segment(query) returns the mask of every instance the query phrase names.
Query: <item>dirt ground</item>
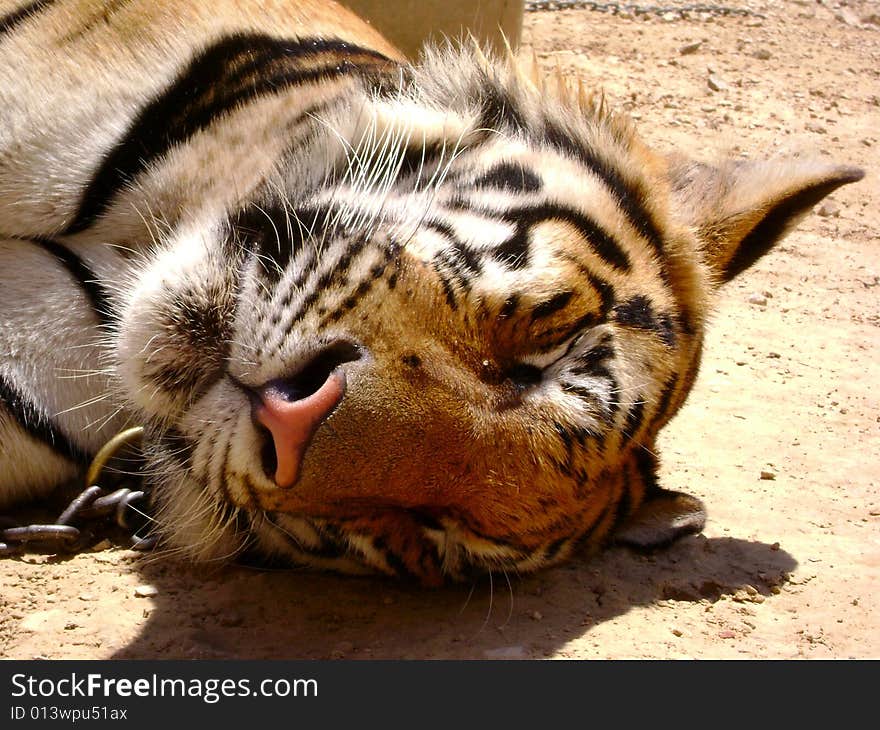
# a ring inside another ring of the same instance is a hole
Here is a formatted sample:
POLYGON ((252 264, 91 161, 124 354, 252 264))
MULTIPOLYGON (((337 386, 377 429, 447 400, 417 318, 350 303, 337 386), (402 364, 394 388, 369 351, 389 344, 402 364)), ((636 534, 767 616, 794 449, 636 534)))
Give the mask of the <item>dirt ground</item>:
POLYGON ((622 18, 585 10, 527 13, 524 41, 548 67, 555 65, 603 84, 612 101, 631 110, 647 140, 665 149, 679 148, 708 161, 723 153, 762 156, 781 151, 805 151, 865 167, 867 179, 840 191, 763 262, 723 291, 708 339, 702 373, 688 404, 661 438, 665 485, 692 492, 705 500, 711 516, 705 532, 649 557, 618 548, 531 576, 486 578, 472 584, 428 591, 390 581, 290 572, 260 572, 239 567, 193 568, 113 547, 66 559, 35 555, 0 561, 0 657, 25 658, 880 658, 880 448, 880 256, 877 170, 880 164, 880 17, 877 2, 743 1, 726 0, 725 5, 752 9, 765 16, 683 19, 675 15, 622 18), (156 595, 139 598, 136 587, 151 585, 156 595))

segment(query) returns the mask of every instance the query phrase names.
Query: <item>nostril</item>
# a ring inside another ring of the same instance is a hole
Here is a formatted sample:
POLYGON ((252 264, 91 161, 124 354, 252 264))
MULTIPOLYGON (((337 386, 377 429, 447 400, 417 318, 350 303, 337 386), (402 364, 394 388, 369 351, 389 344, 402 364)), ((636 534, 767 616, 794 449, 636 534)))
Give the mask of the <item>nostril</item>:
POLYGON ((342 401, 347 387, 346 371, 339 366, 362 358, 365 353, 359 346, 345 341, 338 341, 318 351, 293 375, 272 380, 257 388, 245 388, 251 397, 253 421, 259 432, 264 434, 261 457, 265 472, 280 488, 289 488, 296 483, 305 454, 315 433, 342 401))
POLYGON ((319 351, 294 375, 277 379, 266 384, 263 388, 270 388, 279 396, 289 402, 305 399, 317 392, 327 381, 331 374, 340 366, 345 363, 355 361, 363 357, 363 351, 361 347, 353 343, 345 341, 340 341, 332 344, 319 351))

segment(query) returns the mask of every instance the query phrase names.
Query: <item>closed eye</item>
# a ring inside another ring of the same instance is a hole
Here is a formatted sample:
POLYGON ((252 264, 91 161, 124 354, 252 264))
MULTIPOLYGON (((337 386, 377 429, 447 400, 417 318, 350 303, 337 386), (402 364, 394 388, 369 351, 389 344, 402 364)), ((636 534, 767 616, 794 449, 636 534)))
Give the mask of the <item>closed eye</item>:
POLYGON ((543 378, 543 371, 537 366, 527 363, 516 363, 504 372, 506 379, 510 381, 518 390, 523 391, 540 383, 543 378))

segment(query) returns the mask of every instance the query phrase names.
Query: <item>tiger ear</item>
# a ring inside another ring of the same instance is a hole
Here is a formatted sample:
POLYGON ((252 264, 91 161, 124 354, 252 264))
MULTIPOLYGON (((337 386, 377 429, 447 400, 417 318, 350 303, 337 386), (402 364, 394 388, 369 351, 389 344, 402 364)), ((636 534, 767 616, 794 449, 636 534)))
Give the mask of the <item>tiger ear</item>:
POLYGON ((720 283, 728 281, 752 265, 788 233, 801 217, 821 200, 840 186, 860 180, 865 175, 861 169, 796 158, 764 162, 730 161, 716 167, 676 157, 669 159, 669 174, 673 196, 673 203, 682 219, 695 229, 701 245, 705 261, 720 283))

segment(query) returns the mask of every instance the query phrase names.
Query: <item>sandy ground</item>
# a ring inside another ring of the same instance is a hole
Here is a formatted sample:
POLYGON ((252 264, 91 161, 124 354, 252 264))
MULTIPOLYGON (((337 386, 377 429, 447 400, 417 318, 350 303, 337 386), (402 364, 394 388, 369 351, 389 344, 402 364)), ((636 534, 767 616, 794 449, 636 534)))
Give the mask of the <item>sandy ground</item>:
POLYGON ((878 493, 880 426, 880 250, 877 239, 880 144, 880 23, 875 2, 728 2, 766 15, 707 20, 665 17, 622 18, 586 11, 528 13, 524 45, 534 48, 541 62, 600 81, 614 101, 631 110, 651 143, 710 159, 721 153, 765 155, 782 150, 807 150, 868 169, 868 179, 839 193, 768 258, 723 292, 708 340, 702 374, 687 406, 661 438, 665 485, 694 493, 706 500, 711 516, 704 534, 648 557, 619 548, 533 576, 504 578, 428 591, 390 581, 236 568, 205 569, 142 558, 118 547, 64 559, 34 555, 0 562, 0 656, 68 658, 819 658, 880 657, 880 497, 878 493), (147 584, 158 593, 138 598, 135 588, 147 584), (681 50, 699 40, 701 45, 691 54, 681 50))

